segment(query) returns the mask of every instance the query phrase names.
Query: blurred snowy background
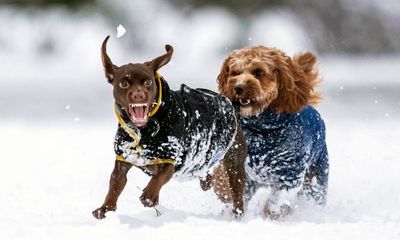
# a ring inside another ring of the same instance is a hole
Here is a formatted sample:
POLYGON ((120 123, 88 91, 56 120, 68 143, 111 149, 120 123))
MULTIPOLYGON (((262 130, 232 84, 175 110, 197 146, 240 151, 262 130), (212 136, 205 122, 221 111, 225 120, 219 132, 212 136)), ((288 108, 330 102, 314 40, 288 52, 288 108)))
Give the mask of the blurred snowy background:
POLYGON ((328 239, 400 239, 400 186, 400 158, 399 135, 400 103, 400 0, 244 0, 239 1, 207 0, 114 0, 24 0, 10 1, 0 0, 0 157, 2 165, 0 175, 1 196, 0 237, 4 239, 32 239, 109 238, 117 235, 123 239, 134 238, 140 234, 145 239, 171 239, 170 231, 178 238, 203 238, 218 233, 221 239, 236 239, 247 237, 281 239, 319 239, 323 236, 328 239), (173 61, 160 71, 176 90, 182 82, 194 87, 205 87, 216 90, 216 76, 225 57, 234 49, 250 45, 262 44, 279 48, 291 55, 296 52, 311 50, 317 54, 324 81, 320 89, 325 96, 325 101, 317 107, 326 120, 327 138, 331 159, 329 202, 325 209, 311 208, 300 210, 285 223, 263 220, 257 213, 257 198, 251 203, 249 214, 239 223, 218 214, 223 207, 210 192, 202 193, 196 181, 181 183, 174 180, 162 191, 161 201, 167 212, 159 218, 154 218, 154 211, 141 207, 137 198, 148 179, 138 171, 131 171, 127 187, 120 200, 118 212, 100 223, 91 218, 90 212, 102 202, 113 165, 113 139, 116 123, 112 108, 112 90, 105 80, 100 58, 100 44, 108 33, 112 35, 108 47, 109 55, 115 64, 120 65, 129 62, 142 62, 164 53, 164 44, 168 43, 175 47, 173 61), (116 39, 116 28, 120 23, 128 30, 123 37, 116 39))

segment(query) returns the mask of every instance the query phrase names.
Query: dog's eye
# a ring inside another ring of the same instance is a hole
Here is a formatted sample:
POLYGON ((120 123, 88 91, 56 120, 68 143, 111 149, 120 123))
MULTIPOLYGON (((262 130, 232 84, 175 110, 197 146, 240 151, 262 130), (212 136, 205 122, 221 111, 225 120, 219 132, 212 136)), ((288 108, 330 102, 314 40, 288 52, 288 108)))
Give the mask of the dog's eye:
POLYGON ((263 76, 264 75, 264 71, 260 69, 257 69, 253 71, 253 75, 258 78, 263 76))
POLYGON ((145 85, 143 86, 150 87, 152 84, 152 80, 150 79, 146 80, 145 80, 143 84, 145 85))
POLYGON ((120 80, 119 87, 123 89, 127 89, 129 87, 129 83, 125 80, 122 80, 121 82, 120 80))
POLYGON ((231 76, 235 76, 240 75, 240 72, 232 70, 230 73, 231 76))

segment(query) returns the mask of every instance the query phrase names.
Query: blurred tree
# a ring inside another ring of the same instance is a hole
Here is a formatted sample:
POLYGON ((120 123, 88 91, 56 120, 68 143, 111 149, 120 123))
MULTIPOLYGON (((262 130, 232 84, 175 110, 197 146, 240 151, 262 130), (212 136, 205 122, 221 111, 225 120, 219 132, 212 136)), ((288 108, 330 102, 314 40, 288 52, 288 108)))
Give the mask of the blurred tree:
MULTIPOLYGON (((255 15, 259 14, 268 9, 281 8, 285 8, 290 10, 299 17, 300 23, 304 27, 320 52, 348 52, 360 54, 361 53, 391 53, 400 51, 400 41, 398 41, 400 34, 400 13, 384 14, 370 2, 374 0, 366 1, 340 0, 168 0, 172 3, 180 7, 184 6, 188 11, 195 11, 200 8, 205 7, 213 7, 218 6, 226 9, 239 17, 242 25, 242 29, 248 29, 251 20, 255 15)), ((243 36, 238 36, 240 42, 246 42, 246 34, 243 36)))
POLYGON ((290 0, 168 0, 171 2, 178 5, 185 5, 191 8, 191 9, 195 9, 201 7, 212 6, 210 7, 217 6, 226 8, 237 15, 242 16, 248 16, 253 13, 257 13, 265 9, 265 8, 282 5, 286 5, 290 0))
MULTIPOLYGON (((386 3, 392 2, 394 11, 390 11, 391 5, 376 3, 372 0, 365 1, 343 0, 167 0, 178 8, 181 13, 190 15, 202 8, 211 8, 216 7, 228 10, 239 19, 241 34, 236 35, 236 44, 239 46, 248 43, 248 32, 254 19, 258 16, 281 8, 290 11, 297 16, 298 24, 301 24, 320 52, 372 53, 385 53, 400 52, 400 13, 395 10, 400 0, 382 1, 386 3), (378 6, 385 6, 385 8, 377 7, 378 6), (397 5, 393 4, 397 1, 397 5)), ((120 22, 131 22, 131 29, 136 25, 143 24, 147 9, 141 8, 142 17, 131 18, 132 9, 152 0, 121 0, 117 1, 103 0, 0 0, 0 4, 7 4, 22 8, 31 7, 42 9, 50 8, 54 6, 60 6, 69 8, 75 11, 83 9, 84 10, 100 12, 114 25, 120 22)), ((157 0, 156 4, 163 0, 157 0)))
POLYGON ((13 5, 21 7, 32 7, 30 6, 39 7, 45 7, 57 5, 60 6, 60 5, 71 8, 79 8, 86 5, 91 4, 95 4, 96 0, 0 0, 0 4, 6 4, 13 5))
MULTIPOLYGON (((290 8, 299 16, 302 21, 304 26, 312 32, 311 36, 320 52, 348 52, 360 54, 361 53, 390 53, 400 50, 400 45, 398 39, 400 32, 399 23, 396 30, 386 31, 391 26, 388 18, 380 13, 366 1, 362 3, 349 8, 349 4, 352 4, 351 0, 334 1, 330 0, 322 0, 318 1, 312 0, 292 0, 290 8), (392 36, 397 34, 397 39, 392 36)), ((400 14, 393 16, 394 20, 400 19, 400 14)))

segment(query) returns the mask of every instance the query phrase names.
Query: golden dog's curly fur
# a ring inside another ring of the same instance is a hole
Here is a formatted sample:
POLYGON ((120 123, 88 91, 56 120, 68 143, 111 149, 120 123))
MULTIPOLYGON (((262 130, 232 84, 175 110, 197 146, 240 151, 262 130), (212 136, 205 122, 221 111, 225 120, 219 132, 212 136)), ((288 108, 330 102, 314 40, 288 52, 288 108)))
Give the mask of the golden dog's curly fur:
POLYGON ((308 104, 315 105, 322 98, 319 93, 314 92, 314 88, 320 83, 319 73, 316 67, 316 58, 314 54, 310 52, 295 54, 292 59, 283 52, 275 48, 270 48, 262 46, 254 46, 233 51, 223 63, 220 73, 217 78, 218 88, 221 94, 226 96, 231 100, 234 105, 240 106, 240 113, 243 115, 252 115, 264 111, 267 107, 278 113, 295 113, 299 111, 308 104))
MULTIPOLYGON (((217 79, 218 88, 221 94, 229 98, 233 104, 239 108, 240 114, 248 116, 262 112, 268 108, 277 113, 294 113, 298 112, 308 104, 316 105, 322 98, 320 94, 315 92, 314 88, 319 85, 321 79, 316 65, 316 57, 312 52, 298 53, 291 58, 281 51, 275 48, 270 48, 262 46, 254 46, 233 51, 224 61, 217 79)), ((228 188, 226 170, 221 167, 217 167, 213 173, 213 187, 219 198, 227 200, 231 199, 230 193, 228 188), (215 183, 215 179, 219 179, 218 184, 215 183), (225 178, 225 182, 220 180, 225 178)), ((283 211, 279 217, 271 215, 266 204, 265 214, 272 218, 278 218, 290 213, 290 211, 283 211)))

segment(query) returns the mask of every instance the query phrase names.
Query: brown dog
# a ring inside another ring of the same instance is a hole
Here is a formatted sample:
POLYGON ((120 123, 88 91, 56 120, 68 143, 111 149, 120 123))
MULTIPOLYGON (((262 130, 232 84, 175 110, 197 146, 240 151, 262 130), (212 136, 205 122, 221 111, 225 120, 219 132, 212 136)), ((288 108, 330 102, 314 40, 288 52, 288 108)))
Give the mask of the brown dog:
MULTIPOLYGON (((204 177, 218 165, 223 165, 227 176, 233 210, 235 214, 243 214, 243 195, 245 179, 244 164, 246 153, 246 146, 244 137, 237 125, 234 108, 226 98, 209 90, 201 89, 191 89, 183 84, 180 91, 170 91, 167 82, 156 72, 170 61, 173 51, 172 46, 166 45, 167 53, 145 63, 129 64, 118 67, 112 63, 106 52, 107 37, 104 41, 102 47, 102 59, 107 80, 113 87, 116 114, 119 121, 119 125, 115 141, 116 162, 110 180, 109 191, 102 206, 93 211, 93 216, 99 219, 104 218, 107 211, 115 211, 117 200, 127 181, 126 175, 132 165, 139 167, 146 173, 152 176, 150 181, 139 198, 145 207, 152 207, 158 204, 160 188, 173 176, 204 177)), ((207 188, 208 180, 201 181, 203 188, 207 188)))
MULTIPOLYGON (((321 80, 316 65, 316 56, 310 52, 297 54, 291 58, 278 49, 261 46, 240 49, 233 51, 223 63, 218 79, 218 87, 221 93, 230 99, 239 112, 239 123, 245 134, 248 147, 248 157, 245 164, 248 177, 246 185, 246 198, 250 198, 259 187, 269 187, 272 191, 265 204, 264 213, 269 217, 274 219, 290 214, 299 198, 313 200, 320 205, 326 203, 329 164, 327 149, 325 141, 325 125, 319 113, 310 105, 315 105, 322 97, 314 90, 321 80)), ((226 178, 222 171, 215 170, 214 179, 226 178)), ((227 187, 219 189, 226 195, 227 187)))

